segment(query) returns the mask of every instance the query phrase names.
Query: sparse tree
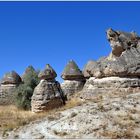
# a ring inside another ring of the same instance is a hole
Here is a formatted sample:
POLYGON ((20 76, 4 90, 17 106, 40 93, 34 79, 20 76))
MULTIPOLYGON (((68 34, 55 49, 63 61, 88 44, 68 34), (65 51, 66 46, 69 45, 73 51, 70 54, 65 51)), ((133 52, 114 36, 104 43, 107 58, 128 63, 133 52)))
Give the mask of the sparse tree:
POLYGON ((30 110, 31 106, 31 98, 33 94, 34 88, 38 85, 39 81, 38 75, 39 71, 35 71, 35 69, 31 66, 29 66, 26 70, 24 74, 23 75, 22 80, 23 78, 23 83, 19 85, 19 86, 16 90, 16 106, 19 108, 26 110, 30 110))

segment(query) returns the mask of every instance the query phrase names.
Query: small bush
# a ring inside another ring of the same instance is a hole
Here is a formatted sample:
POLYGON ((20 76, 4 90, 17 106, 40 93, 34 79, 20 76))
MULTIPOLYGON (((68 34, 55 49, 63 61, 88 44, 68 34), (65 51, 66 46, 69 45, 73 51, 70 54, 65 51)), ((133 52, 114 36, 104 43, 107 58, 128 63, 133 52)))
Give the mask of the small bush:
POLYGON ((17 88, 16 93, 16 103, 17 107, 23 109, 27 110, 31 108, 31 97, 33 93, 33 89, 29 86, 25 84, 22 84, 17 88))

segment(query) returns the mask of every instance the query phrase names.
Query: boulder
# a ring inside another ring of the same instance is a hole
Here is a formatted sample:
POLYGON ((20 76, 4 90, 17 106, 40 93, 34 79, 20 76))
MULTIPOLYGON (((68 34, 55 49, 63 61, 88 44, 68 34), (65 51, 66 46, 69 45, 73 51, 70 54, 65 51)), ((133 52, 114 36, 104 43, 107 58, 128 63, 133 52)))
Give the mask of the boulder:
POLYGON ((42 71, 39 75, 39 76, 41 79, 40 83, 37 86, 34 91, 31 102, 32 112, 41 112, 45 111, 49 109, 57 108, 65 104, 65 98, 62 90, 58 81, 55 80, 56 74, 56 73, 50 65, 47 65, 44 71, 42 71))
POLYGON ((61 77, 65 80, 64 81, 61 85, 63 91, 66 96, 69 97, 71 95, 72 95, 77 92, 81 91, 84 85, 85 81, 85 79, 81 71, 77 65, 72 59, 71 61, 69 61, 64 70, 61 77))

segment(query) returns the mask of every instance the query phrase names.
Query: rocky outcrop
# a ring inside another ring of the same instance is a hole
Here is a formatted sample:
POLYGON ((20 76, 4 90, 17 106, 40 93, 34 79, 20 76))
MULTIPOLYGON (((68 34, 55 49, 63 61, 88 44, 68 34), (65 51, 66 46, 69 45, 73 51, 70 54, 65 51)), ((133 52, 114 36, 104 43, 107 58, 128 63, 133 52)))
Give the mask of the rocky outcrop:
POLYGON ((64 95, 61 89, 59 82, 55 80, 55 78, 57 75, 55 71, 53 69, 49 64, 47 64, 45 70, 44 70, 39 73, 39 77, 41 80, 40 82, 35 89, 33 94, 31 103, 32 111, 35 112, 40 112, 45 111, 49 109, 56 108, 65 104, 65 100, 64 95))
POLYGON ((65 94, 65 95, 69 96, 73 94, 73 93, 80 92, 78 91, 82 90, 83 87, 85 82, 85 79, 81 71, 77 65, 72 59, 71 61, 69 61, 64 70, 61 76, 64 80, 64 81, 61 85, 62 88, 65 94))
POLYGON ((110 28, 107 32, 107 37, 109 41, 112 48, 112 51, 109 56, 97 61, 96 64, 93 65, 92 69, 89 69, 89 72, 90 76, 99 78, 113 76, 122 76, 120 77, 130 76, 134 77, 135 76, 139 76, 140 74, 140 37, 137 36, 136 33, 128 33, 117 31, 115 31, 111 29, 110 28))
POLYGON ((107 39, 109 40, 112 50, 109 56, 104 58, 100 59, 86 68, 86 76, 91 77, 86 83, 84 87, 83 94, 84 98, 88 94, 92 95, 97 93, 114 92, 123 92, 127 91, 128 93, 129 89, 132 92, 139 89, 140 65, 140 38, 135 32, 129 33, 118 31, 114 31, 113 29, 109 29, 108 31, 107 29, 107 39))
POLYGON ((112 93, 112 94, 117 93, 115 94, 120 93, 135 93, 140 91, 140 80, 139 78, 125 77, 106 77, 102 78, 98 79, 100 78, 90 77, 92 78, 89 78, 84 86, 83 90, 82 91, 81 98, 87 99, 91 99, 94 98, 95 95, 101 94, 112 93))
POLYGON ((6 73, 4 76, 1 81, 0 90, 0 105, 14 104, 14 91, 18 85, 22 82, 21 78, 15 71, 11 71, 13 72, 6 73))

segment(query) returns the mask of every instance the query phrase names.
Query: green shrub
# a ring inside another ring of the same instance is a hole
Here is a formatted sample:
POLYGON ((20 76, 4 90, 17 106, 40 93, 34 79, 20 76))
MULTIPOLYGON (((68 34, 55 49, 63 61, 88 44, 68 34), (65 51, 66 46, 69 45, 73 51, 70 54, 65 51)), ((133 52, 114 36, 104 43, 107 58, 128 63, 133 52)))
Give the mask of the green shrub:
POLYGON ((35 70, 32 66, 29 66, 26 70, 22 78, 23 79, 23 83, 19 85, 17 89, 16 90, 16 94, 15 99, 16 99, 15 103, 16 101, 16 106, 19 108, 26 110, 32 109, 31 108, 31 98, 33 94, 34 88, 38 85, 39 81, 38 76, 38 72, 36 71, 35 70))

